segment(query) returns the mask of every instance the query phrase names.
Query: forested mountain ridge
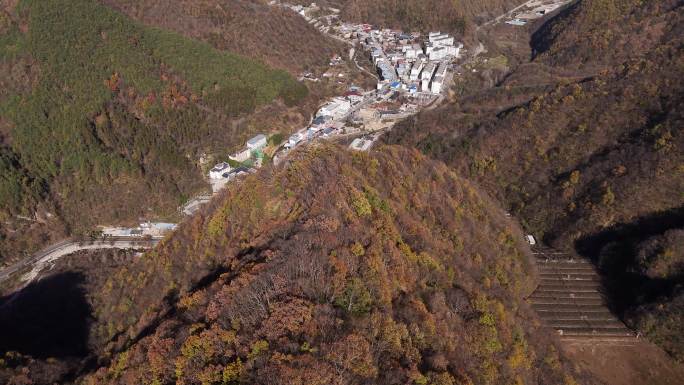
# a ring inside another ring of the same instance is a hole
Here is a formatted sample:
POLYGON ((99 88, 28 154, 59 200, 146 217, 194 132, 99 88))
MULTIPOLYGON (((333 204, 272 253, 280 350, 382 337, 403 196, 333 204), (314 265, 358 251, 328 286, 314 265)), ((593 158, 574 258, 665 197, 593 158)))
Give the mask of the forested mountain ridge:
MULTIPOLYGON (((343 145, 318 140, 291 150, 278 166, 268 164, 225 189, 151 251, 80 253, 18 291, 0 297, 0 384, 238 384, 597 385, 601 383, 582 370, 587 356, 569 362, 557 339, 530 308, 528 298, 540 281, 523 234, 533 233, 540 242, 591 258, 606 276, 606 296, 621 319, 679 360, 683 359, 684 181, 682 1, 584 0, 543 24, 530 40, 530 63, 510 67, 500 45, 457 67, 459 76, 480 83, 472 88, 458 82, 444 98, 447 102, 394 126, 369 152, 350 151, 343 145), (80 257, 91 257, 89 270, 79 271, 80 257)), ((287 73, 215 48, 221 45, 204 33, 229 19, 220 10, 212 20, 211 2, 176 1, 182 23, 212 22, 196 36, 207 44, 149 26, 173 21, 156 19, 165 2, 93 1, 22 0, 0 15, 0 195, 8 202, 20 202, 2 212, 2 252, 21 228, 7 226, 13 219, 48 226, 61 219, 63 226, 123 218, 151 207, 174 210, 173 200, 201 187, 196 159, 207 147, 229 147, 260 128, 264 116, 277 128, 302 119, 301 104, 316 104, 287 73), (144 26, 111 9, 116 2, 144 26)), ((459 25, 459 15, 445 8, 442 19, 409 20, 417 29, 445 29, 459 25)), ((407 26, 403 11, 421 2, 405 1, 400 11, 381 23, 407 26)), ((264 2, 224 1, 255 10, 237 15, 267 14, 264 2)), ((490 40, 505 27, 527 40, 526 30, 500 24, 482 33, 490 40)), ((618 360, 607 364, 614 374, 627 366, 618 360)), ((286 68, 289 58, 277 55, 273 60, 286 68)), ((636 360, 642 359, 641 341, 635 341, 636 360)), ((645 365, 649 374, 663 367, 645 365)), ((377 10, 396 2, 380 1, 377 10)))
POLYGON ((218 151, 225 153, 238 148, 250 134, 264 130, 259 123, 268 124, 268 130, 285 129, 303 117, 302 112, 285 113, 307 96, 307 89, 282 70, 274 70, 256 61, 214 49, 208 44, 188 39, 173 33, 143 26, 93 0, 72 0, 64 2, 23 0, 2 10, 0 44, 0 65, 2 88, 0 92, 0 169, 0 211, 5 222, 0 231, 0 258, 17 258, 40 246, 50 234, 58 236, 102 223, 136 219, 152 212, 162 214, 173 213, 180 202, 204 187, 197 159, 203 152, 218 151), (260 115, 252 114, 258 110, 271 111, 260 115))
POLYGON ((273 67, 285 69, 298 76, 303 71, 327 66, 330 58, 346 48, 344 44, 330 38, 326 37, 299 15, 284 8, 269 6, 266 1, 242 0, 226 0, 204 1, 182 0, 100 0, 105 4, 126 14, 132 18, 146 24, 173 31, 186 36, 205 41, 218 49, 225 50, 262 61, 273 67))
POLYGON ((608 65, 616 65, 631 58, 649 55, 658 47, 667 44, 667 39, 671 36, 676 38, 676 20, 681 18, 681 3, 672 0, 654 1, 630 0, 595 0, 577 2, 551 22, 543 24, 532 36, 531 44, 534 50, 535 61, 547 63, 557 67, 582 68, 582 67, 597 68, 608 65))
POLYGON ((488 102, 496 106, 497 95, 505 96, 531 76, 530 69, 546 67, 578 76, 580 80, 560 78, 527 97, 518 94, 518 104, 487 114, 480 114, 460 108, 469 104, 468 98, 478 99, 479 95, 467 95, 460 101, 408 121, 392 131, 387 142, 415 145, 426 153, 446 161, 476 181, 519 217, 528 230, 557 247, 574 250, 595 259, 609 277, 614 309, 632 326, 663 346, 675 357, 682 358, 681 327, 682 263, 684 255, 674 244, 682 225, 681 208, 684 204, 684 137, 683 132, 684 58, 682 54, 684 18, 681 2, 673 1, 660 2, 584 0, 545 24, 533 37, 531 43, 536 50, 532 63, 509 75, 499 88, 499 93, 487 91, 488 102))
MULTIPOLYGON (((187 222, 156 250, 112 273, 101 287, 92 290, 96 320, 90 338, 106 365, 81 379, 85 383, 316 383, 363 383, 386 384, 404 382, 440 384, 567 383, 593 383, 591 379, 570 369, 523 299, 534 288, 535 276, 519 230, 492 201, 441 163, 430 161, 415 151, 386 146, 370 154, 348 152, 335 146, 325 145, 301 150, 291 156, 286 167, 264 170, 229 188, 204 211, 187 222)), ((22 374, 8 369, 0 374, 10 376, 22 374)))

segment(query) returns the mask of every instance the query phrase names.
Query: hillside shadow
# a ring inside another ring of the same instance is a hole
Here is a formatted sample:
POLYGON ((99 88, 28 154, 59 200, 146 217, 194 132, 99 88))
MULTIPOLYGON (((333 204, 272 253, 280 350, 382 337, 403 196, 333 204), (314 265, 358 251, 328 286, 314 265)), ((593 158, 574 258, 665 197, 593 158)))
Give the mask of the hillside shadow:
POLYGON ((85 279, 81 273, 69 272, 54 275, 33 283, 17 292, 0 298, 0 355, 7 351, 15 351, 38 358, 51 358, 85 357, 88 353, 88 332, 91 321, 91 308, 86 299, 83 287, 85 279))
POLYGON ((652 302, 663 296, 668 296, 672 294, 683 277, 676 277, 667 279, 653 278, 643 273, 639 265, 637 248, 640 243, 645 241, 652 237, 662 235, 668 230, 684 228, 684 206, 640 218, 632 222, 618 224, 598 233, 578 239, 575 243, 575 249, 579 254, 591 259, 603 273, 603 281, 611 308, 620 314, 632 307, 652 302))
POLYGON ((560 8, 557 13, 543 22, 532 34, 530 40, 530 46, 532 49, 532 61, 541 54, 549 50, 560 32, 558 30, 554 30, 554 26, 560 21, 567 19, 576 8, 579 7, 580 1, 576 1, 560 8))

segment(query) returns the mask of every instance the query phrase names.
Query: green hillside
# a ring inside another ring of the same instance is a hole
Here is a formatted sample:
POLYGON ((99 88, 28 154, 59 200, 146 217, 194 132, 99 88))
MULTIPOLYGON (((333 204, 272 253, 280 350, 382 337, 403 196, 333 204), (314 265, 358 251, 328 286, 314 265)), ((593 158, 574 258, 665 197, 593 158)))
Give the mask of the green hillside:
POLYGON ((142 26, 92 0, 46 1, 24 0, 11 12, 4 15, 0 45, 1 68, 8 87, 0 93, 0 111, 4 125, 1 147, 3 173, 0 182, 0 211, 4 217, 16 214, 30 215, 41 201, 52 201, 67 222, 87 224, 73 219, 98 209, 98 218, 124 218, 141 209, 121 198, 122 191, 136 190, 136 195, 149 195, 150 206, 169 209, 202 185, 196 163, 197 154, 219 144, 228 147, 241 142, 250 133, 226 129, 232 119, 252 112, 260 106, 278 99, 291 106, 307 94, 306 88, 284 72, 273 70, 255 61, 214 49, 207 44, 191 40, 169 32, 142 26), (110 215, 103 215, 104 203, 113 199, 110 215), (73 201, 79 201, 78 207, 72 207, 73 201))

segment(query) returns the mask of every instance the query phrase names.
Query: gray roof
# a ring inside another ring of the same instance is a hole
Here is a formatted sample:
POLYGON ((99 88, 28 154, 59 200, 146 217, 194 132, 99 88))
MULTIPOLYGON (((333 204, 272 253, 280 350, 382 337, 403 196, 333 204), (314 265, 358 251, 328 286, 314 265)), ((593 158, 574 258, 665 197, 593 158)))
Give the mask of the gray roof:
POLYGON ((250 145, 255 145, 259 142, 263 140, 266 140, 266 136, 262 134, 259 134, 252 138, 247 141, 247 144, 250 145))
POLYGON ((224 162, 217 164, 213 167, 211 171, 218 172, 231 167, 230 166, 228 163, 224 162))

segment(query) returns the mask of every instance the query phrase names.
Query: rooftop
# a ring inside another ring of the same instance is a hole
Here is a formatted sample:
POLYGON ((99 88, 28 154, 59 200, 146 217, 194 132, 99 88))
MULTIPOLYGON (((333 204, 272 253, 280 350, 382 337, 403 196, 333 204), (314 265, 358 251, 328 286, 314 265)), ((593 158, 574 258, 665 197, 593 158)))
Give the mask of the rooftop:
POLYGON ((356 150, 359 151, 368 151, 373 143, 372 141, 360 138, 355 138, 350 145, 350 149, 356 150))
POLYGON ((250 139, 247 141, 247 145, 256 145, 260 143, 258 142, 264 141, 267 139, 265 135, 263 134, 259 134, 254 137, 250 139))
POLYGON ((224 162, 217 164, 212 169, 211 171, 214 172, 219 172, 230 168, 230 166, 228 163, 224 162))

